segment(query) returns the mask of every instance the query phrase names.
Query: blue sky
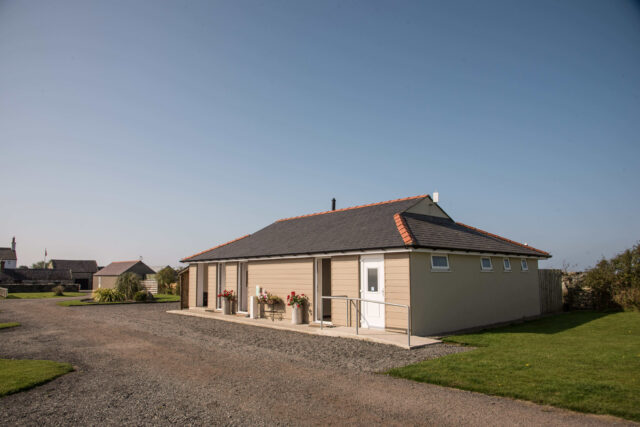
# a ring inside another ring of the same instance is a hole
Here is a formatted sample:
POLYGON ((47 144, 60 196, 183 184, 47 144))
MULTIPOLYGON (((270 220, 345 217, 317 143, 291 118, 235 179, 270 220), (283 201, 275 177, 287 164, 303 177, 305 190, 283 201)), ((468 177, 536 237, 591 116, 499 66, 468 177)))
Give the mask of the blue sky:
POLYGON ((416 1, 384 2, 362 1, 188 1, 84 1, 0 2, 0 179, 1 185, 0 246, 17 236, 20 265, 40 260, 45 246, 52 258, 97 259, 100 264, 142 256, 148 264, 176 264, 179 258, 261 228, 279 218, 325 210, 334 196, 341 207, 440 191, 441 205, 454 219, 550 251, 555 257, 541 265, 558 267, 565 261, 585 269, 603 256, 612 256, 640 240, 639 160, 640 156, 640 6, 631 1, 416 1))

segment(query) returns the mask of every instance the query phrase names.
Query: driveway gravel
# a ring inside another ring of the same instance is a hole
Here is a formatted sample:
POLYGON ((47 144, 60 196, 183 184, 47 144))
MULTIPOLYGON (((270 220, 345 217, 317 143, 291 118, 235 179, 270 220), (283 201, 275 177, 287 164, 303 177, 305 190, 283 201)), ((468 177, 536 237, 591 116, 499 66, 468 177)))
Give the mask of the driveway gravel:
POLYGON ((0 331, 0 358, 48 359, 73 363, 76 371, 32 390, 0 398, 0 425, 156 425, 175 424, 198 425, 222 424, 227 425, 373 424, 504 425, 577 425, 632 424, 616 418, 586 415, 529 403, 392 378, 378 373, 392 367, 467 350, 462 347, 439 344, 409 351, 397 347, 362 341, 310 335, 255 327, 209 319, 167 314, 166 310, 178 308, 178 303, 160 304, 61 307, 51 300, 2 300, 0 304, 0 322, 18 321, 21 327, 0 331))

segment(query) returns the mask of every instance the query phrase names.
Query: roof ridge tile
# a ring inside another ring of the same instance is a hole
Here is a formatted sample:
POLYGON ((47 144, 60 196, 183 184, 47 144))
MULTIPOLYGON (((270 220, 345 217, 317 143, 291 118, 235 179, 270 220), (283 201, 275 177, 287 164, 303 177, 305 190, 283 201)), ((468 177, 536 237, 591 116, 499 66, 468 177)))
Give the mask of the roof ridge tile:
POLYGON ((327 214, 346 211, 351 210, 368 207, 399 202, 404 201, 428 197, 429 196, 425 194, 421 195, 408 197, 385 201, 368 204, 354 206, 340 209, 332 210, 309 214, 279 219, 276 222, 288 221, 289 220, 308 217, 327 214))
POLYGON ((413 236, 411 234, 403 217, 400 213, 396 213, 394 216, 395 223, 398 230, 406 246, 407 245, 414 245, 415 243, 413 236))

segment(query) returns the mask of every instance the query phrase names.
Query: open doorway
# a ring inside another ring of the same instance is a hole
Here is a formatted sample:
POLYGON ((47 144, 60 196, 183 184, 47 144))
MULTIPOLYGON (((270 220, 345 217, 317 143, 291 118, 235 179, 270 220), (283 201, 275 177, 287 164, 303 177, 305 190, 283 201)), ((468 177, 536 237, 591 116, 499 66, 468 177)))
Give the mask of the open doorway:
POLYGON ((237 291, 238 301, 238 312, 248 312, 248 277, 247 262, 239 262, 238 265, 238 287, 237 291))
POLYGON ((315 271, 316 273, 315 288, 315 306, 314 313, 315 321, 319 322, 322 315, 322 320, 329 322, 331 321, 331 299, 322 300, 321 296, 331 296, 331 258, 317 258, 315 271))

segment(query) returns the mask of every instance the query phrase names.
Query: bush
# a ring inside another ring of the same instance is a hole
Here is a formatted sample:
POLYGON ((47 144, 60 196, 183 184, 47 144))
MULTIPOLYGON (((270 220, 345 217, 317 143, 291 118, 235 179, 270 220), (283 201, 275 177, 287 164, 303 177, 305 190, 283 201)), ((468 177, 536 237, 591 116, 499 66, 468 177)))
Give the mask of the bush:
POLYGON ((136 293, 140 291, 145 290, 141 282, 140 276, 134 273, 124 273, 118 277, 115 287, 121 294, 123 294, 126 300, 133 300, 136 293))
POLYGON ((161 293, 171 294, 173 290, 171 285, 176 282, 177 278, 177 272, 172 268, 167 266, 156 274, 156 278, 158 285, 158 292, 161 293))
POLYGON ((633 248, 629 249, 609 260, 603 259, 593 268, 586 273, 584 280, 584 286, 592 289, 595 296, 595 307, 600 310, 613 309, 640 309, 640 244, 636 244, 633 248))
POLYGON ((138 302, 153 301, 154 299, 153 295, 149 292, 147 290, 143 290, 135 293, 134 298, 135 301, 138 302))
POLYGON ((125 301, 125 296, 116 289, 103 288, 105 289, 98 289, 93 292, 93 298, 95 302, 102 303, 117 302, 121 302, 125 301))
POLYGON ((64 286, 60 285, 57 286, 53 288, 52 289, 52 290, 55 296, 64 296, 64 286))

